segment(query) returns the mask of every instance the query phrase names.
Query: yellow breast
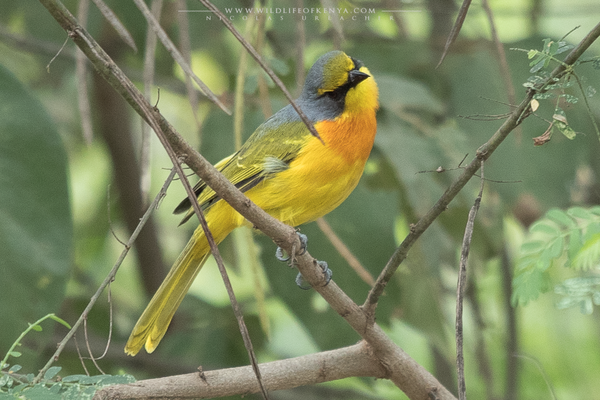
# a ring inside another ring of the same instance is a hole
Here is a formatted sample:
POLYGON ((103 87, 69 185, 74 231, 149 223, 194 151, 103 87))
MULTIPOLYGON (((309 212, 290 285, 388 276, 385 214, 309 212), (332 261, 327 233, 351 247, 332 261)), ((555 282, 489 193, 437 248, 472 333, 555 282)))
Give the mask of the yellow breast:
POLYGON ((344 114, 336 120, 319 122, 315 126, 325 144, 311 136, 307 136, 306 144, 298 156, 290 165, 288 169, 263 182, 247 192, 247 196, 267 212, 287 224, 295 226, 312 221, 330 212, 346 199, 358 183, 372 147, 376 130, 375 111, 370 115, 362 114, 361 118, 353 117, 344 114))

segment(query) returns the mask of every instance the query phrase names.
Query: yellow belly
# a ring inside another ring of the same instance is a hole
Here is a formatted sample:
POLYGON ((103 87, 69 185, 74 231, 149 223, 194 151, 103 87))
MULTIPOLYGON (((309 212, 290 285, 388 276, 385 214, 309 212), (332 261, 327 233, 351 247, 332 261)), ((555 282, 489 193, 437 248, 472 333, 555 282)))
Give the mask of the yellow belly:
MULTIPOLYGON (((305 145, 296 158, 290 164, 288 169, 266 179, 244 194, 256 204, 272 216, 289 225, 296 226, 312 221, 330 212, 342 203, 358 184, 373 144, 376 129, 375 112, 364 113, 359 117, 342 116, 335 121, 323 121, 315 125, 325 144, 312 136, 307 136, 305 145)), ((227 235, 230 230, 245 223, 244 218, 223 201, 219 201, 206 213, 210 228, 221 232, 216 232, 214 236, 220 239, 227 235)))
POLYGON ((350 164, 341 156, 333 152, 317 140, 313 140, 308 146, 307 151, 291 164, 289 169, 278 174, 271 179, 264 181, 246 193, 248 197, 264 210, 281 221, 292 226, 297 226, 314 220, 330 212, 343 202, 357 185, 364 167, 364 161, 360 160, 350 164))

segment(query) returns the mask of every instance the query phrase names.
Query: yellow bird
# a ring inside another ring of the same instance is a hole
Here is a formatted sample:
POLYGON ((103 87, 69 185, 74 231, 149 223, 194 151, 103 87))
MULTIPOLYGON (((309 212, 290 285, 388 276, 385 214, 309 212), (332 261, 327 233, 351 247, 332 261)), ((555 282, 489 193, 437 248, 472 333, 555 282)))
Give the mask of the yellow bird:
MULTIPOLYGON (((378 88, 368 69, 359 61, 340 51, 332 51, 320 57, 308 72, 302 93, 296 102, 314 125, 323 142, 311 134, 294 109, 289 105, 280 110, 258 127, 239 151, 217 163, 215 167, 255 203, 272 216, 289 225, 296 226, 312 221, 330 212, 343 202, 357 185, 372 148, 376 132, 376 112, 378 108, 378 88)), ((209 246, 201 226, 199 226, 180 255, 134 327, 125 348, 125 353, 134 356, 143 346, 149 354, 154 351, 165 334, 174 314, 210 253, 209 246)), ((234 229, 248 222, 227 203, 220 198, 201 180, 194 188, 215 241, 219 243, 234 229)), ((176 208, 175 213, 187 212, 182 223, 193 215, 190 200, 186 199, 176 208)))

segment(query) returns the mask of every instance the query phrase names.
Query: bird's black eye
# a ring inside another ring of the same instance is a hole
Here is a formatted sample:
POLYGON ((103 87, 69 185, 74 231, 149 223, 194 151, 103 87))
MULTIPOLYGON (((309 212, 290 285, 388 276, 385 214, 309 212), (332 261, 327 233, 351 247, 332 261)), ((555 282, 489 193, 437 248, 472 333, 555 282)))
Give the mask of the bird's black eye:
POLYGON ((334 101, 337 102, 341 101, 344 98, 346 90, 340 90, 343 88, 338 88, 332 91, 326 92, 323 94, 328 97, 334 101))

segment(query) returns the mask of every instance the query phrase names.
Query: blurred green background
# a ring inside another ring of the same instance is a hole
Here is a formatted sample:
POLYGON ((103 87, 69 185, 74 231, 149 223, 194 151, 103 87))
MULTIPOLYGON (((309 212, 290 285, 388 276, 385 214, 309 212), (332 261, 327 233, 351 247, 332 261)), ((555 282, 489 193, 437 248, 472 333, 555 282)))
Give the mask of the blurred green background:
MULTIPOLYGON (((169 174, 169 160, 156 138, 151 136, 149 169, 141 168, 141 121, 92 70, 86 76, 94 137, 87 142, 82 135, 73 42, 69 42, 47 68, 67 36, 42 5, 34 1, 3 0, 0 21, 0 358, 29 323, 51 312, 73 324, 120 253, 133 228, 169 174)), ((472 5, 461 33, 443 64, 435 69, 458 6, 449 0, 367 2, 338 2, 348 13, 281 14, 275 8, 303 7, 323 10, 329 2, 276 0, 261 6, 274 9, 260 18, 236 8, 253 7, 252 1, 215 2, 248 37, 295 96, 305 71, 321 54, 338 47, 364 62, 379 83, 381 106, 376 143, 361 183, 347 201, 324 219, 375 278, 414 222, 429 209, 458 174, 461 160, 469 159, 503 122, 497 116, 510 112, 507 77, 503 78, 491 38, 488 18, 479 3, 472 5), (356 7, 375 11, 354 13, 356 7)), ((510 279, 529 225, 551 209, 600 204, 600 145, 590 118, 600 119, 599 95, 588 97, 592 117, 582 102, 560 104, 577 136, 571 141, 556 132, 548 144, 535 148, 531 140, 545 132, 554 112, 556 97, 540 101, 540 109, 509 137, 485 165, 486 185, 471 252, 465 326, 467 395, 490 399, 597 398, 600 387, 600 320, 597 312, 585 316, 577 308, 555 309, 558 296, 548 292, 525 306, 510 307, 510 279)), ((179 218, 170 213, 186 194, 176 180, 109 288, 112 305, 112 342, 100 365, 107 374, 129 373, 140 379, 195 371, 199 364, 206 370, 248 364, 248 358, 216 267, 211 260, 198 277, 156 353, 127 357, 122 350, 130 331, 153 292, 195 228, 194 221, 178 227, 179 218)), ((473 180, 419 240, 379 301, 377 320, 400 346, 454 392, 454 302, 459 251, 467 215, 480 186, 473 180)), ((275 246, 267 237, 240 229, 220 245, 260 361, 280 359, 354 344, 360 338, 315 292, 296 289, 295 272, 274 259, 275 246), (264 302, 256 293, 254 267, 258 264, 264 302)), ((523 98, 530 68, 526 53, 510 49, 541 50, 544 37, 558 40, 579 25, 565 40, 575 45, 600 19, 600 9, 594 1, 494 0, 490 5, 500 40, 504 43, 517 103, 523 98)), ((156 74, 151 99, 177 130, 213 163, 235 150, 233 119, 200 95, 196 108, 190 105, 183 74, 160 43, 155 58, 156 74)), ((232 109, 242 47, 214 15, 182 11, 203 9, 197 1, 165 1, 160 22, 176 43, 182 42, 181 21, 188 21, 193 71, 232 109)), ((92 4, 88 18, 88 30, 135 83, 142 87, 147 24, 131 1, 107 1, 133 37, 139 51, 130 50, 92 4)), ((272 394, 274 399, 351 398, 405 399, 390 382, 356 378, 272 394)), ((270 114, 287 103, 254 62, 248 60, 244 90, 244 140, 270 114)), ((361 305, 370 289, 339 254, 316 223, 300 228, 309 237, 310 254, 329 263, 336 283, 361 305)), ((44 331, 26 336, 18 362, 32 373, 42 367, 66 332, 63 326, 44 322, 44 331)), ((106 292, 88 317, 88 337, 95 356, 102 354, 109 334, 109 305, 106 292)), ((73 340, 60 358, 61 374, 84 373, 73 340)), ((600 71, 585 63, 576 70, 584 85, 600 89, 600 71)), ((555 269, 552 285, 580 274, 564 267, 555 269)), ((586 56, 600 55, 600 44, 594 43, 586 56)), ((576 84, 564 92, 583 98, 576 84)), ((80 349, 86 347, 82 330, 76 337, 80 349)), ((64 2, 75 15, 78 1, 64 2)), ((98 373, 89 361, 85 361, 92 374, 98 373)))

